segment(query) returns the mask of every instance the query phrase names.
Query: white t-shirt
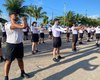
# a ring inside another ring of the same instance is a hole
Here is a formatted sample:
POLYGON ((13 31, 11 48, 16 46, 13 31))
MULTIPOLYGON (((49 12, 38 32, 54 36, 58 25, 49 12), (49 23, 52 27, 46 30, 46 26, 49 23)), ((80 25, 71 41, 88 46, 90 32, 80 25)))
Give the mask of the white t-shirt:
POLYGON ((22 32, 27 32, 27 28, 26 28, 22 30, 24 31, 22 32))
POLYGON ((79 33, 83 33, 84 31, 80 29, 79 32, 79 33))
POLYGON ((78 34, 78 31, 74 29, 77 27, 73 26, 72 25, 71 31, 72 29, 72 34, 78 34))
POLYGON ((33 26, 31 26, 31 32, 34 34, 38 34, 39 32, 40 31, 33 26))
POLYGON ((88 28, 86 29, 89 34, 91 32, 91 28, 88 28))
POLYGON ((5 27, 1 27, 1 31, 4 32, 6 32, 5 27))
POLYGON ((94 32, 95 30, 95 28, 93 26, 91 29, 91 32, 94 32))
POLYGON ((96 33, 95 31, 96 34, 100 34, 100 28, 96 27, 98 28, 95 28, 95 29, 96 33))
POLYGON ((48 30, 50 33, 52 31, 52 27, 49 27, 48 30))
POLYGON ((54 25, 52 27, 52 32, 54 37, 60 37, 62 31, 63 32, 65 33, 65 29, 60 26, 54 25))
POLYGON ((11 24, 11 22, 7 22, 6 24, 5 22, 5 28, 7 36, 7 40, 6 41, 7 43, 16 44, 23 42, 23 34, 22 29, 12 29, 10 28, 11 24))

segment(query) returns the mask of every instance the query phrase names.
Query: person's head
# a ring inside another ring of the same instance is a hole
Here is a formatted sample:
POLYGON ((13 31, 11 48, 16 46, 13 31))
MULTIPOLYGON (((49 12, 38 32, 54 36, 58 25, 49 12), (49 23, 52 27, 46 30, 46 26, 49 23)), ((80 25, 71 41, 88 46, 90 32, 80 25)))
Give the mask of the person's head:
POLYGON ((59 25, 59 19, 55 18, 57 19, 54 19, 54 23, 55 25, 59 25))
POLYGON ((27 17, 26 16, 22 16, 22 20, 25 21, 23 20, 27 21, 27 17))
POLYGON ((9 15, 10 19, 13 20, 17 21, 18 19, 17 13, 15 12, 10 12, 9 15))
POLYGON ((34 22, 33 21, 32 26, 36 27, 37 26, 37 22, 34 22))

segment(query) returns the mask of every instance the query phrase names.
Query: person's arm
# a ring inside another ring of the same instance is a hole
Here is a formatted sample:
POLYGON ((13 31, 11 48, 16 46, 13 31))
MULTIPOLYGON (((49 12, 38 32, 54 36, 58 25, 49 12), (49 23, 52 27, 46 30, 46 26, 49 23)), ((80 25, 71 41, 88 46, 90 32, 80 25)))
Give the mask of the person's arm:
POLYGON ((23 21, 22 24, 18 24, 15 22, 12 23, 10 27, 12 29, 22 29, 26 27, 25 21, 23 21))
POLYGON ((64 32, 66 32, 65 29, 61 28, 55 28, 55 30, 62 32, 66 33, 64 32))
POLYGON ((79 26, 77 27, 75 27, 74 30, 78 30, 82 28, 79 26))

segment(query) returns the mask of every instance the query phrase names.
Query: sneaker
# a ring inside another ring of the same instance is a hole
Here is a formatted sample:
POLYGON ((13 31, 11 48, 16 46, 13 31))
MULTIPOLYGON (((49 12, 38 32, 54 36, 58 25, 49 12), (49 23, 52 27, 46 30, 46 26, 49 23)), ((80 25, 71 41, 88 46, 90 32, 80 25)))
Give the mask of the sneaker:
POLYGON ((32 52, 33 56, 35 53, 33 50, 32 52))
POLYGON ((59 62, 59 59, 53 58, 54 63, 55 62, 59 62))
POLYGON ((23 74, 22 73, 20 77, 25 78, 30 78, 30 76, 28 74, 24 73, 23 74))
POLYGON ((64 57, 58 56, 58 59, 62 59, 64 57))
POLYGON ((72 49, 73 53, 74 52, 78 51, 76 49, 72 49))
POLYGON ((96 43, 96 46, 99 47, 99 45, 100 44, 96 43))

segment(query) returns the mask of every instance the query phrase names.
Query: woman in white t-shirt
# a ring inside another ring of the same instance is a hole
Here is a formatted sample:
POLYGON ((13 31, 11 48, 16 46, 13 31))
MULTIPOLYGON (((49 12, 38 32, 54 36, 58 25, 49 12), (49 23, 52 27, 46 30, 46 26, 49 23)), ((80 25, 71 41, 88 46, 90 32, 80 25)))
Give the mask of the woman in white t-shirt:
POLYGON ((79 26, 81 27, 79 30, 79 41, 80 39, 79 44, 84 44, 82 42, 84 31, 84 26, 83 25, 79 26))
POLYGON ((40 30, 40 39, 39 43, 45 43, 44 40, 45 36, 44 31, 47 29, 45 28, 44 27, 41 23, 40 30))
POLYGON ((33 22, 31 27, 32 37, 31 42, 32 40, 32 54, 34 54, 38 52, 38 48, 39 36, 39 31, 37 26, 37 22, 33 22))
POLYGON ((87 42, 90 42, 91 34, 91 28, 89 27, 87 27, 86 30, 88 34, 87 42))
POLYGON ((48 28, 49 35, 49 39, 52 39, 52 26, 50 24, 48 28))
POLYGON ((67 29, 66 38, 67 42, 70 42, 69 37, 70 39, 71 30, 70 26, 69 28, 68 26, 67 29))
POLYGON ((95 28, 93 27, 91 27, 91 39, 94 39, 95 28))
POLYGON ((98 26, 95 28, 96 40, 96 46, 99 47, 100 46, 99 42, 100 38, 100 26, 98 26))

